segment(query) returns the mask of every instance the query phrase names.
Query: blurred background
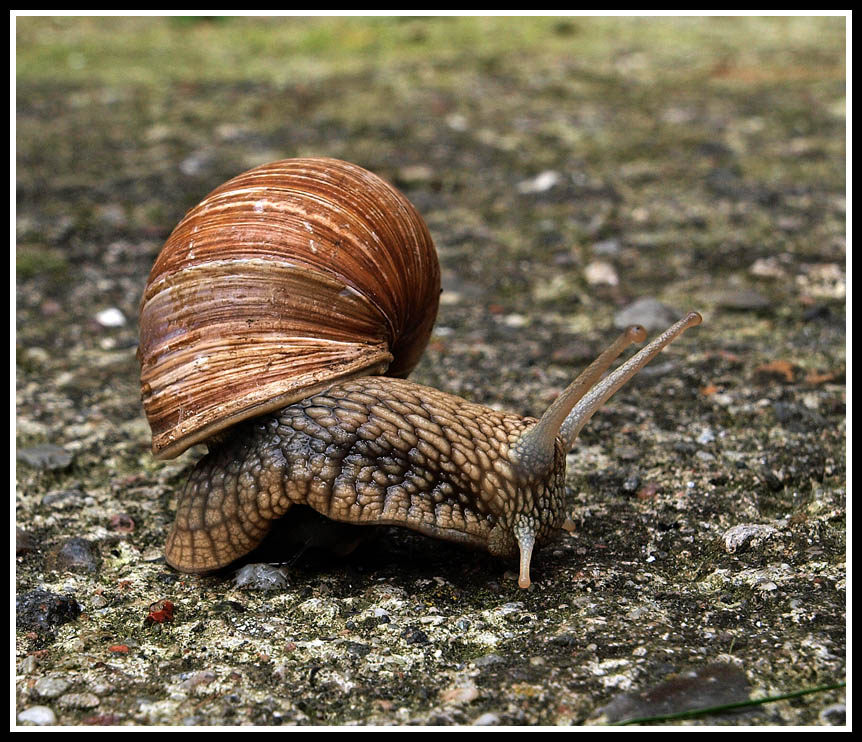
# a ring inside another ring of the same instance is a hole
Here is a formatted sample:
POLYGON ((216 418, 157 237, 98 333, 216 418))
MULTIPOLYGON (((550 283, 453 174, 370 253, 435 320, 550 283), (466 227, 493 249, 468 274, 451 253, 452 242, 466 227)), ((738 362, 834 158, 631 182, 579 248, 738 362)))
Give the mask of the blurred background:
MULTIPOLYGON (((445 270, 442 330, 491 331, 488 347, 470 353, 508 356, 507 341, 537 359, 547 352, 547 337, 607 327, 616 311, 645 296, 683 310, 716 306, 757 315, 843 314, 844 212, 844 18, 408 17, 342 18, 34 17, 16 19, 17 336, 26 370, 45 371, 70 353, 135 344, 137 303, 151 263, 165 238, 186 210, 222 181, 259 163, 290 156, 323 155, 355 161, 401 187, 427 219, 445 270)), ((80 395, 111 394, 98 374, 69 363, 80 395)), ((135 367, 104 362, 133 399, 135 367)), ((729 326, 712 317, 715 332, 737 333, 740 317, 732 314, 729 326)), ((558 354, 579 357, 582 350, 570 340, 558 354)), ((646 316, 639 321, 658 328, 667 318, 646 316)))

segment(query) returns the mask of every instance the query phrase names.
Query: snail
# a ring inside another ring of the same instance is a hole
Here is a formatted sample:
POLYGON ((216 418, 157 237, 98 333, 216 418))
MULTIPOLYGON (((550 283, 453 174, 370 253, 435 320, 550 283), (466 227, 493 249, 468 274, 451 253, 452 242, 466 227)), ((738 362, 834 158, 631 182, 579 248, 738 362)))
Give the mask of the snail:
POLYGON ((529 587, 532 552, 558 536, 565 520, 565 460, 580 430, 608 398, 682 332, 702 321, 699 313, 691 312, 610 373, 602 377, 625 348, 647 337, 642 327, 630 327, 571 384, 539 419, 504 413, 407 380, 430 337, 441 291, 436 249, 421 215, 397 189, 359 166, 329 158, 297 158, 255 167, 218 187, 180 221, 156 259, 141 300, 139 349, 143 405, 152 430, 152 450, 157 458, 173 458, 195 443, 206 442, 210 451, 196 464, 180 497, 175 522, 166 542, 166 562, 184 573, 205 573, 223 568, 257 548, 273 523, 295 505, 307 505, 327 518, 345 523, 398 525, 519 562, 519 586, 529 587))

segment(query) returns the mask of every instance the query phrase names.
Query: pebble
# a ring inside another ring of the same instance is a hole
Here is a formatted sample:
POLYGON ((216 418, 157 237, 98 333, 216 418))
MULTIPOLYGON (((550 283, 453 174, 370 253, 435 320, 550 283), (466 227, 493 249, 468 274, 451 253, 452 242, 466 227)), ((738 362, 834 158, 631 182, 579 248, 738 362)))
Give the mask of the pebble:
POLYGON ((411 626, 408 627, 402 632, 401 637, 405 639, 408 645, 417 644, 425 644, 430 643, 430 640, 425 632, 415 627, 411 626))
POLYGON ((267 591, 281 589, 287 587, 289 583, 287 570, 264 563, 256 563, 243 566, 235 575, 235 581, 238 588, 267 591))
POLYGON ((726 309, 737 310, 758 310, 765 309, 771 306, 770 300, 758 292, 746 289, 732 289, 720 293, 717 297, 718 305, 726 309))
POLYGON ((216 674, 212 671, 200 671, 188 677, 182 682, 181 686, 184 690, 191 691, 200 686, 206 686, 213 682, 216 678, 216 674))
POLYGON ((103 327, 110 328, 121 327, 125 325, 127 321, 123 313, 117 307, 111 307, 97 313, 95 317, 96 321, 103 327))
POLYGON ((34 685, 34 690, 36 694, 43 698, 55 698, 60 696, 68 690, 70 683, 62 677, 52 676, 39 678, 34 685))
POLYGON ((16 627, 27 630, 50 631, 63 624, 76 619, 81 612, 81 608, 75 599, 69 596, 61 596, 42 589, 37 589, 16 597, 16 627))
POLYGON ((500 663, 504 661, 503 657, 497 654, 493 654, 484 655, 473 660, 472 663, 477 667, 484 667, 500 663))
POLYGON ((803 291, 815 297, 822 298, 843 299, 846 295, 846 279, 843 265, 836 263, 814 263, 801 266, 805 274, 796 277, 796 283, 803 291))
POLYGON ((18 674, 27 675, 34 673, 38 667, 38 661, 35 655, 31 654, 24 658, 18 665, 18 674))
POLYGON ((655 686, 618 695, 598 710, 611 723, 625 720, 688 711, 694 709, 748 701, 750 688, 746 674, 735 666, 718 663, 698 668, 688 669, 655 686))
POLYGON ((778 533, 777 529, 771 526, 759 524, 741 524, 732 527, 725 532, 722 538, 724 543, 725 549, 728 553, 734 553, 759 546, 765 541, 778 533))
POLYGON ((99 610, 108 606, 109 602, 103 595, 94 595, 90 602, 91 607, 95 610, 99 610))
POLYGON ((614 317, 614 326, 621 330, 633 324, 639 324, 649 331, 663 330, 678 320, 682 318, 683 314, 666 306, 654 298, 645 297, 635 301, 616 313, 614 317))
POLYGON ((630 493, 634 493, 639 489, 641 480, 637 474, 632 474, 623 481, 622 488, 624 492, 630 493))
POLYGON ((614 267, 609 262, 598 260, 594 260, 585 266, 584 271, 584 277, 588 284, 593 285, 602 285, 617 286, 619 283, 619 277, 614 267))
POLYGON ((463 114, 453 113, 446 117, 445 122, 450 128, 456 131, 464 131, 468 130, 469 126, 468 120, 463 114))
POLYGON ((846 704, 842 703, 837 703, 824 708, 819 715, 819 720, 821 724, 835 726, 842 726, 846 724, 846 704))
POLYGON ((519 612, 524 609, 524 603, 519 601, 516 601, 507 603, 500 606, 493 610, 492 613, 495 617, 502 617, 510 614, 519 612))
POLYGON ((706 427, 701 433, 697 439, 697 442, 703 445, 714 442, 715 440, 715 436, 714 432, 710 429, 706 427))
POLYGON ((29 347, 24 352, 24 356, 26 360, 35 365, 39 365, 40 366, 49 363, 52 357, 48 351, 40 347, 29 347))
POLYGON ((749 268, 749 273, 754 276, 761 278, 783 279, 787 278, 787 272, 781 265, 777 258, 772 257, 768 258, 760 258, 754 261, 749 268))
POLYGON ((514 328, 520 328, 524 327, 529 323, 529 319, 525 316, 520 314, 513 313, 503 316, 502 321, 506 326, 514 328))
POLYGON ((324 624, 328 623, 336 619, 339 615, 340 611, 338 603, 333 600, 328 600, 320 598, 310 598, 297 606, 299 610, 317 622, 324 624))
POLYGON ((459 704, 468 704, 479 697, 479 692, 475 685, 470 684, 465 686, 456 687, 447 689, 441 692, 441 699, 444 703, 459 704))
POLYGON ((349 641, 345 641, 343 646, 347 653, 356 657, 362 658, 368 655, 372 650, 371 646, 359 642, 349 641))
POLYGON ((417 184, 430 181, 434 178, 434 171, 430 166, 419 164, 401 167, 397 172, 398 180, 408 184, 417 184))
POLYGON ((492 712, 488 712, 478 717, 472 724, 476 726, 489 726, 498 725, 500 722, 500 717, 496 714, 492 712))
POLYGON ((447 620, 442 616, 422 616, 419 620, 421 624, 426 625, 439 626, 447 620))
POLYGON ((100 700, 94 693, 68 693, 59 697, 56 702, 62 707, 72 709, 84 709, 93 708, 99 705, 100 700))
POLYGON ((61 470, 66 468, 72 463, 73 455, 60 446, 52 444, 39 444, 34 446, 16 450, 16 458, 34 468, 41 470, 61 470))
POLYGON ((518 192, 522 194, 532 194, 541 193, 549 190, 562 181, 562 178, 558 172, 551 170, 546 170, 531 179, 525 180, 518 183, 517 188, 518 192))
POLYGON ((73 537, 66 540, 49 552, 46 562, 47 568, 56 572, 69 572, 81 574, 97 574, 101 566, 101 557, 97 545, 85 539, 77 537, 73 537))
POLYGON ((18 721, 22 723, 28 723, 40 726, 55 725, 57 722, 56 716, 51 708, 44 706, 36 705, 38 706, 32 706, 20 712, 17 717, 18 721))
POLYGON ((43 496, 40 502, 42 506, 57 508, 61 509, 66 507, 78 505, 84 496, 84 492, 77 486, 68 489, 51 491, 43 496))
POLYGON ((217 603, 213 609, 215 613, 222 614, 244 613, 246 611, 246 607, 241 603, 231 600, 225 600, 217 603))

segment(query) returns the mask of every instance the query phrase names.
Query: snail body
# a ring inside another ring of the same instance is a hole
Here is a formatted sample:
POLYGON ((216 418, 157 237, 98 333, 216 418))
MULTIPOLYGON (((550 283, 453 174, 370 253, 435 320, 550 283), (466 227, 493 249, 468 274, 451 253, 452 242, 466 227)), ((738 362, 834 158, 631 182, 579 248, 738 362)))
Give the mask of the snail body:
POLYGON ((500 412, 406 380, 370 376, 352 380, 244 424, 200 461, 189 478, 167 546, 169 563, 183 571, 210 571, 234 560, 235 554, 250 551, 263 539, 272 523, 294 505, 307 505, 330 519, 348 523, 406 526, 427 535, 486 549, 495 556, 514 558, 520 553, 512 526, 519 517, 528 519, 538 545, 549 542, 560 529, 564 512, 564 451, 557 445, 553 480, 522 483, 509 459, 509 451, 534 420, 500 412))
POLYGON ((244 173, 213 192, 177 226, 156 262, 142 301, 140 354, 144 405, 153 429, 154 454, 171 458, 195 442, 206 441, 210 449, 195 467, 180 498, 176 521, 166 543, 166 561, 181 571, 199 573, 222 568, 258 547, 273 523, 295 505, 306 505, 332 520, 348 523, 400 525, 432 536, 483 549, 496 557, 520 559, 519 585, 529 587, 532 551, 558 537, 565 517, 565 457, 581 428, 611 395, 683 331, 701 320, 692 312, 604 378, 600 378, 626 346, 646 338, 642 327, 630 327, 560 395, 540 419, 503 413, 405 379, 426 345, 436 313, 440 274, 432 241, 418 213, 393 187, 357 166, 330 159, 284 160, 244 173))

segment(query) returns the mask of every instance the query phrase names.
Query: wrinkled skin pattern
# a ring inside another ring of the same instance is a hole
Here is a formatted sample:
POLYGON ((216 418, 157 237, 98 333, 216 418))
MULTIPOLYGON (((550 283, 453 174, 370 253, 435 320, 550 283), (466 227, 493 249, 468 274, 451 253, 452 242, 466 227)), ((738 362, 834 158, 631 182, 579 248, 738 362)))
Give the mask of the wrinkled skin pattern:
POLYGON ((166 546, 167 562, 181 571, 201 573, 224 567, 258 547, 273 522, 294 505, 307 505, 332 520, 360 524, 399 525, 432 536, 477 547, 503 558, 518 557, 514 527, 529 529, 539 546, 557 537, 564 517, 565 453, 558 441, 553 472, 523 474, 510 462, 509 451, 521 435, 535 420, 502 413, 408 381, 366 376, 236 427, 196 465, 180 499, 176 521, 166 546))

